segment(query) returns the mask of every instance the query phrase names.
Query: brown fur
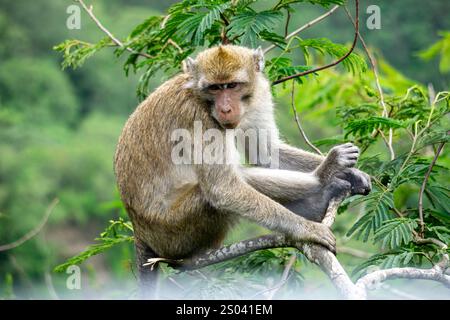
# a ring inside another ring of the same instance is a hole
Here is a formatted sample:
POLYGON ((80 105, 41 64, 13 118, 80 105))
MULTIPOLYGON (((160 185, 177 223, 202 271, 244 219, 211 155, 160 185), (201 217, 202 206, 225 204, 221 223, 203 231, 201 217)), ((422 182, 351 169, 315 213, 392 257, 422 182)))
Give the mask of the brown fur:
POLYGON ((188 80, 187 75, 179 75, 161 86, 138 107, 126 123, 119 141, 115 158, 115 170, 122 199, 131 217, 136 238, 143 241, 154 250, 157 255, 168 258, 181 258, 210 247, 212 242, 219 243, 223 238, 232 219, 217 212, 201 197, 198 185, 194 183, 180 188, 179 181, 174 181, 162 190, 154 190, 156 184, 159 188, 165 183, 153 183, 157 180, 172 181, 170 173, 173 168, 170 157, 171 148, 170 133, 177 128, 185 128, 192 131, 194 120, 201 120, 204 124, 209 123, 210 127, 218 127, 210 118, 206 108, 192 93, 190 89, 182 89, 188 80), (193 102, 203 107, 193 108, 193 102), (170 201, 170 206, 164 203, 170 201))
POLYGON ((351 166, 347 159, 352 147, 336 148, 330 158, 324 158, 286 145, 279 140, 273 114, 273 107, 269 83, 261 72, 263 61, 262 52, 234 46, 222 46, 206 50, 199 54, 196 60, 188 59, 184 69, 185 73, 176 76, 159 87, 144 101, 140 104, 127 121, 119 140, 115 156, 114 166, 121 197, 133 224, 138 257, 137 261, 142 264, 149 255, 173 259, 184 258, 220 245, 228 230, 239 217, 247 218, 271 230, 284 233, 297 240, 313 241, 334 250, 335 240, 331 232, 326 226, 307 220, 284 207, 272 199, 289 202, 298 198, 299 215, 303 211, 317 213, 316 220, 327 206, 331 196, 336 194, 334 174, 343 168, 351 166), (215 103, 213 95, 207 95, 201 81, 212 83, 243 82, 237 88, 230 90, 239 95, 242 113, 239 124, 242 128, 260 128, 270 130, 273 134, 271 141, 279 146, 281 170, 262 168, 255 170, 251 168, 242 169, 233 164, 199 164, 175 165, 170 156, 175 143, 170 140, 173 130, 183 128, 193 133, 194 121, 201 121, 204 130, 214 128, 225 132, 211 105, 215 103))

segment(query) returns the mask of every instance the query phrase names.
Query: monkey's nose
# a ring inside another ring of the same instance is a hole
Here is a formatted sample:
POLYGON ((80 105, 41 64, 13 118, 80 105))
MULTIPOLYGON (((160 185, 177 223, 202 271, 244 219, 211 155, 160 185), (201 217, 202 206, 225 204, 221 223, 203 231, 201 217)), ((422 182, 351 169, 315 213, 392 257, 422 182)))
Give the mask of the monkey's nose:
POLYGON ((222 107, 220 111, 222 112, 220 113, 226 114, 230 113, 232 110, 232 108, 230 107, 222 107))

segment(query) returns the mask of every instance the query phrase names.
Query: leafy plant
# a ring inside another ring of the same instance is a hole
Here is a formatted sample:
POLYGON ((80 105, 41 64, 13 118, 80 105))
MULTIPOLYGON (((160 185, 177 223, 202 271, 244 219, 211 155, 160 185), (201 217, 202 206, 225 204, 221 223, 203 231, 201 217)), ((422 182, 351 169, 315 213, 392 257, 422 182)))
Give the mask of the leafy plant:
POLYGON ((68 266, 80 264, 91 257, 98 254, 102 253, 116 245, 121 244, 127 242, 133 242, 134 238, 132 234, 133 230, 131 222, 125 221, 121 218, 118 220, 109 220, 109 226, 99 235, 101 237, 94 239, 100 243, 91 245, 79 254, 69 259, 64 263, 54 268, 54 272, 65 272, 68 266))
MULTIPOLYGON (((381 60, 380 64, 381 84, 376 73, 363 74, 367 69, 366 61, 356 53, 351 53, 343 62, 343 66, 352 73, 352 79, 332 71, 327 71, 333 76, 322 78, 311 106, 326 102, 332 108, 336 108, 336 120, 343 130, 336 136, 320 140, 316 145, 329 145, 351 140, 362 148, 360 168, 371 174, 374 188, 369 197, 355 196, 343 201, 341 211, 354 207, 364 208, 347 234, 365 242, 372 240, 380 251, 354 269, 354 275, 361 275, 371 267, 418 266, 437 263, 448 250, 450 231, 448 168, 443 164, 436 162, 443 145, 449 141, 447 116, 450 110, 450 92, 435 93, 408 79, 381 60), (382 144, 386 144, 389 155, 382 152, 382 144), (408 195, 400 197, 404 188, 408 195)), ((296 11, 295 5, 301 2, 325 6, 344 3, 337 0, 312 0, 306 1, 280 0, 273 6, 259 10, 255 0, 183 0, 171 6, 166 16, 151 17, 138 25, 120 45, 106 38, 95 44, 71 39, 55 47, 64 56, 63 67, 77 67, 100 50, 114 45, 116 56, 128 55, 124 65, 125 72, 141 72, 138 94, 141 99, 148 94, 149 80, 158 73, 168 77, 179 71, 182 61, 197 50, 223 43, 241 44, 253 47, 262 44, 275 45, 278 53, 267 60, 265 72, 272 81, 312 69, 311 62, 319 56, 335 58, 342 57, 348 50, 346 46, 334 43, 326 38, 305 39, 295 36, 288 39, 278 26, 296 11)), ((231 286, 230 272, 238 271, 243 274, 278 272, 286 262, 286 252, 281 249, 260 252, 209 268, 216 275, 207 281, 216 291, 228 284, 233 292, 236 287, 231 286)), ((132 241, 130 222, 114 221, 98 239, 99 243, 55 269, 62 272, 69 264, 79 263, 117 244, 132 241)), ((423 58, 428 59, 442 52, 441 70, 446 72, 447 33, 442 41, 422 53, 423 58)), ((311 82, 301 78, 294 79, 304 86, 309 86, 311 82)), ((171 277, 176 273, 165 266, 165 277, 171 277)))
MULTIPOLYGON (((166 16, 152 16, 134 28, 127 38, 121 42, 121 46, 110 39, 103 39, 96 44, 78 40, 68 40, 54 47, 58 51, 63 53, 63 67, 79 67, 90 57, 99 51, 107 47, 116 46, 115 55, 120 56, 128 54, 124 67, 125 72, 142 72, 137 91, 138 96, 142 99, 148 95, 149 81, 160 71, 166 76, 170 76, 179 71, 182 61, 198 49, 204 47, 209 47, 222 43, 246 45, 254 48, 265 41, 285 48, 282 56, 301 46, 303 52, 309 56, 308 48, 312 48, 322 53, 337 57, 343 56, 347 50, 344 46, 333 43, 327 39, 310 39, 300 40, 298 45, 290 48, 281 32, 275 32, 277 25, 282 24, 284 18, 288 13, 295 12, 294 5, 303 2, 307 2, 327 7, 331 4, 343 4, 343 0, 319 0, 301 1, 281 0, 275 6, 259 11, 252 6, 258 1, 254 0, 237 0, 233 1, 223 0, 183 0, 171 6, 166 16)), ((307 70, 310 66, 293 64, 292 57, 282 59, 268 63, 268 73, 271 80, 279 79, 284 76, 307 70)), ((365 62, 353 53, 344 63, 347 68, 355 71, 364 69, 365 62)))

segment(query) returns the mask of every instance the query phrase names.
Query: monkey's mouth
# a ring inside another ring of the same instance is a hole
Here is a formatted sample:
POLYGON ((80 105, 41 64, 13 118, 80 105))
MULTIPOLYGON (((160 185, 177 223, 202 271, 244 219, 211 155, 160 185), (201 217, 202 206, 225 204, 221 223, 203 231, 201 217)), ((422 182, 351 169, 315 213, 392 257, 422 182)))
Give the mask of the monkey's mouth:
POLYGON ((239 122, 229 122, 227 123, 221 123, 221 126, 226 129, 234 129, 238 126, 239 122))

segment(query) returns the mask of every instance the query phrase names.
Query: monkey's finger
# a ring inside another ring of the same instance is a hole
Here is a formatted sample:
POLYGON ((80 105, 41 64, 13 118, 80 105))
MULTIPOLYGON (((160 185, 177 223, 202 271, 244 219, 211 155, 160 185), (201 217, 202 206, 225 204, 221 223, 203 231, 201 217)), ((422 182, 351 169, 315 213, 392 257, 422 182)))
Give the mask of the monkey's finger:
POLYGON ((358 147, 354 146, 353 147, 344 149, 343 152, 344 150, 345 154, 359 154, 359 152, 360 152, 358 147))
POLYGON ((359 148, 357 147, 352 143, 347 143, 337 146, 344 149, 352 148, 354 147, 359 148))
POLYGON ((323 246, 328 250, 332 252, 335 256, 336 254, 336 245, 332 243, 326 243, 324 244, 320 244, 323 246))
POLYGON ((329 250, 333 252, 337 251, 336 250, 336 240, 334 235, 331 231, 331 230, 327 228, 323 235, 321 240, 319 243, 324 246, 329 250))

